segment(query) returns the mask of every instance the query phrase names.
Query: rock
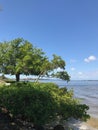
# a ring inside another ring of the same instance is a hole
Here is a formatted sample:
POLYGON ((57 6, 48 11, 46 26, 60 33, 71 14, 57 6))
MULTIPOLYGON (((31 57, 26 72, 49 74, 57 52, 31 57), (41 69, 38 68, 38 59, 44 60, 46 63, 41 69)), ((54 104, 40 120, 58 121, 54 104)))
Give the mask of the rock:
POLYGON ((6 126, 2 129, 5 130, 11 130, 6 126))
POLYGON ((61 125, 56 125, 53 130, 64 130, 64 127, 61 125))
POLYGON ((45 130, 43 126, 37 125, 36 124, 33 128, 36 130, 45 130))

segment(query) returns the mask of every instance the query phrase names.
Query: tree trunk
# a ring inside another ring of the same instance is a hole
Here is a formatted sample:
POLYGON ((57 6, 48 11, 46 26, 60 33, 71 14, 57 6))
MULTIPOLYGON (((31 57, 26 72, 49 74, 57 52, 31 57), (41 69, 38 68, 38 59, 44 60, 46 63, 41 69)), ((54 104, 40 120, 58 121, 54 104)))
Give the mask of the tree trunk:
POLYGON ((20 80, 20 74, 18 72, 16 75, 16 81, 19 82, 20 80))

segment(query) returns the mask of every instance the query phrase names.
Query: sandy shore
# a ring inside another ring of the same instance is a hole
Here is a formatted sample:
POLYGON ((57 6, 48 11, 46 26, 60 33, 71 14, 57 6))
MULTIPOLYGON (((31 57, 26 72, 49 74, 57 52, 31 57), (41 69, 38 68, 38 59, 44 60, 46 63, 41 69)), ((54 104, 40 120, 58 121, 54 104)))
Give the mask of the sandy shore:
POLYGON ((90 118, 87 122, 83 122, 73 119, 68 122, 68 126, 71 128, 73 129, 71 130, 98 130, 98 119, 92 118, 90 118))
POLYGON ((90 118, 87 122, 86 124, 92 127, 97 128, 97 130, 98 130, 98 119, 94 118, 90 118))

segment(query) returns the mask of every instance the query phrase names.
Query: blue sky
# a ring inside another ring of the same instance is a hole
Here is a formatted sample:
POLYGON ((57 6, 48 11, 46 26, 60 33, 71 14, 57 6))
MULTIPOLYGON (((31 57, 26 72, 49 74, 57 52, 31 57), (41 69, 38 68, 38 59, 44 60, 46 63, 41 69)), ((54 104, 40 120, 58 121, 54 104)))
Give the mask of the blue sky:
POLYGON ((46 53, 49 58, 51 59, 52 55, 54 53, 62 57, 66 62, 66 69, 70 75, 72 80, 73 79, 97 79, 98 81, 98 0, 0 0, 0 42, 5 41, 11 40, 15 38, 22 37, 27 40, 34 44, 36 46, 43 49, 46 53))

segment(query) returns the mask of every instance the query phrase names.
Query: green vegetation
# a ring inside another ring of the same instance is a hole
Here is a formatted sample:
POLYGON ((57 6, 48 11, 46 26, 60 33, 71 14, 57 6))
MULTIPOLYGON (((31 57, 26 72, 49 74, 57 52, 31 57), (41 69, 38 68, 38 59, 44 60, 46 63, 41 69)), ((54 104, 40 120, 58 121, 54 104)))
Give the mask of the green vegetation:
POLYGON ((71 117, 78 119, 87 120, 85 119, 89 118, 89 115, 87 114, 88 106, 79 104, 79 102, 75 99, 73 97, 73 93, 72 91, 68 91, 65 87, 63 88, 59 88, 56 84, 50 83, 26 83, 18 82, 20 83, 15 83, 9 86, 4 86, 0 87, 0 104, 1 108, 6 108, 13 116, 13 117, 32 122, 39 125, 39 124, 43 125, 57 119, 59 116, 60 121, 66 119, 66 120, 71 117))
POLYGON ((13 117, 18 119, 20 120, 24 120, 39 125, 43 125, 59 118, 60 121, 69 119, 71 117, 75 117, 73 118, 84 120, 84 121, 89 118, 87 111, 89 108, 88 106, 84 104, 80 104, 78 100, 73 98, 73 91, 68 91, 65 87, 63 88, 59 88, 56 84, 50 83, 42 83, 36 82, 32 83, 18 82, 19 81, 20 81, 20 74, 30 75, 37 75, 39 80, 40 76, 45 76, 45 75, 59 78, 68 81, 70 80, 70 76, 68 74, 65 70, 66 63, 65 62, 61 57, 54 54, 52 60, 49 60, 48 58, 42 50, 33 46, 30 42, 21 38, 18 38, 8 42, 4 42, 0 43, 0 71, 3 75, 1 76, 2 80, 5 80, 5 82, 10 82, 9 86, 8 86, 1 84, 0 87, 0 110, 4 109, 8 111, 13 117), (4 74, 11 74, 16 76, 16 80, 17 82, 8 80, 4 76, 4 74), (58 67, 61 71, 57 71, 58 67))
MULTIPOLYGON (((54 54, 52 60, 49 60, 48 58, 42 50, 42 49, 37 48, 33 46, 33 44, 22 38, 19 38, 12 40, 8 42, 4 42, 0 43, 0 73, 7 74, 11 74, 16 76, 16 81, 19 81, 20 79, 20 74, 30 75, 37 75, 38 77, 38 78, 45 75, 50 76, 51 74, 53 75, 53 70, 55 70, 59 68, 63 70, 62 71, 66 72, 63 76, 64 77, 66 77, 62 79, 70 81, 69 80, 69 78, 70 78, 67 73, 65 70, 65 62, 61 57, 54 54), (52 73, 50 73, 51 71, 52 73)), ((55 76, 56 78, 56 73, 55 76)), ((59 78, 61 77, 60 75, 59 78)))

